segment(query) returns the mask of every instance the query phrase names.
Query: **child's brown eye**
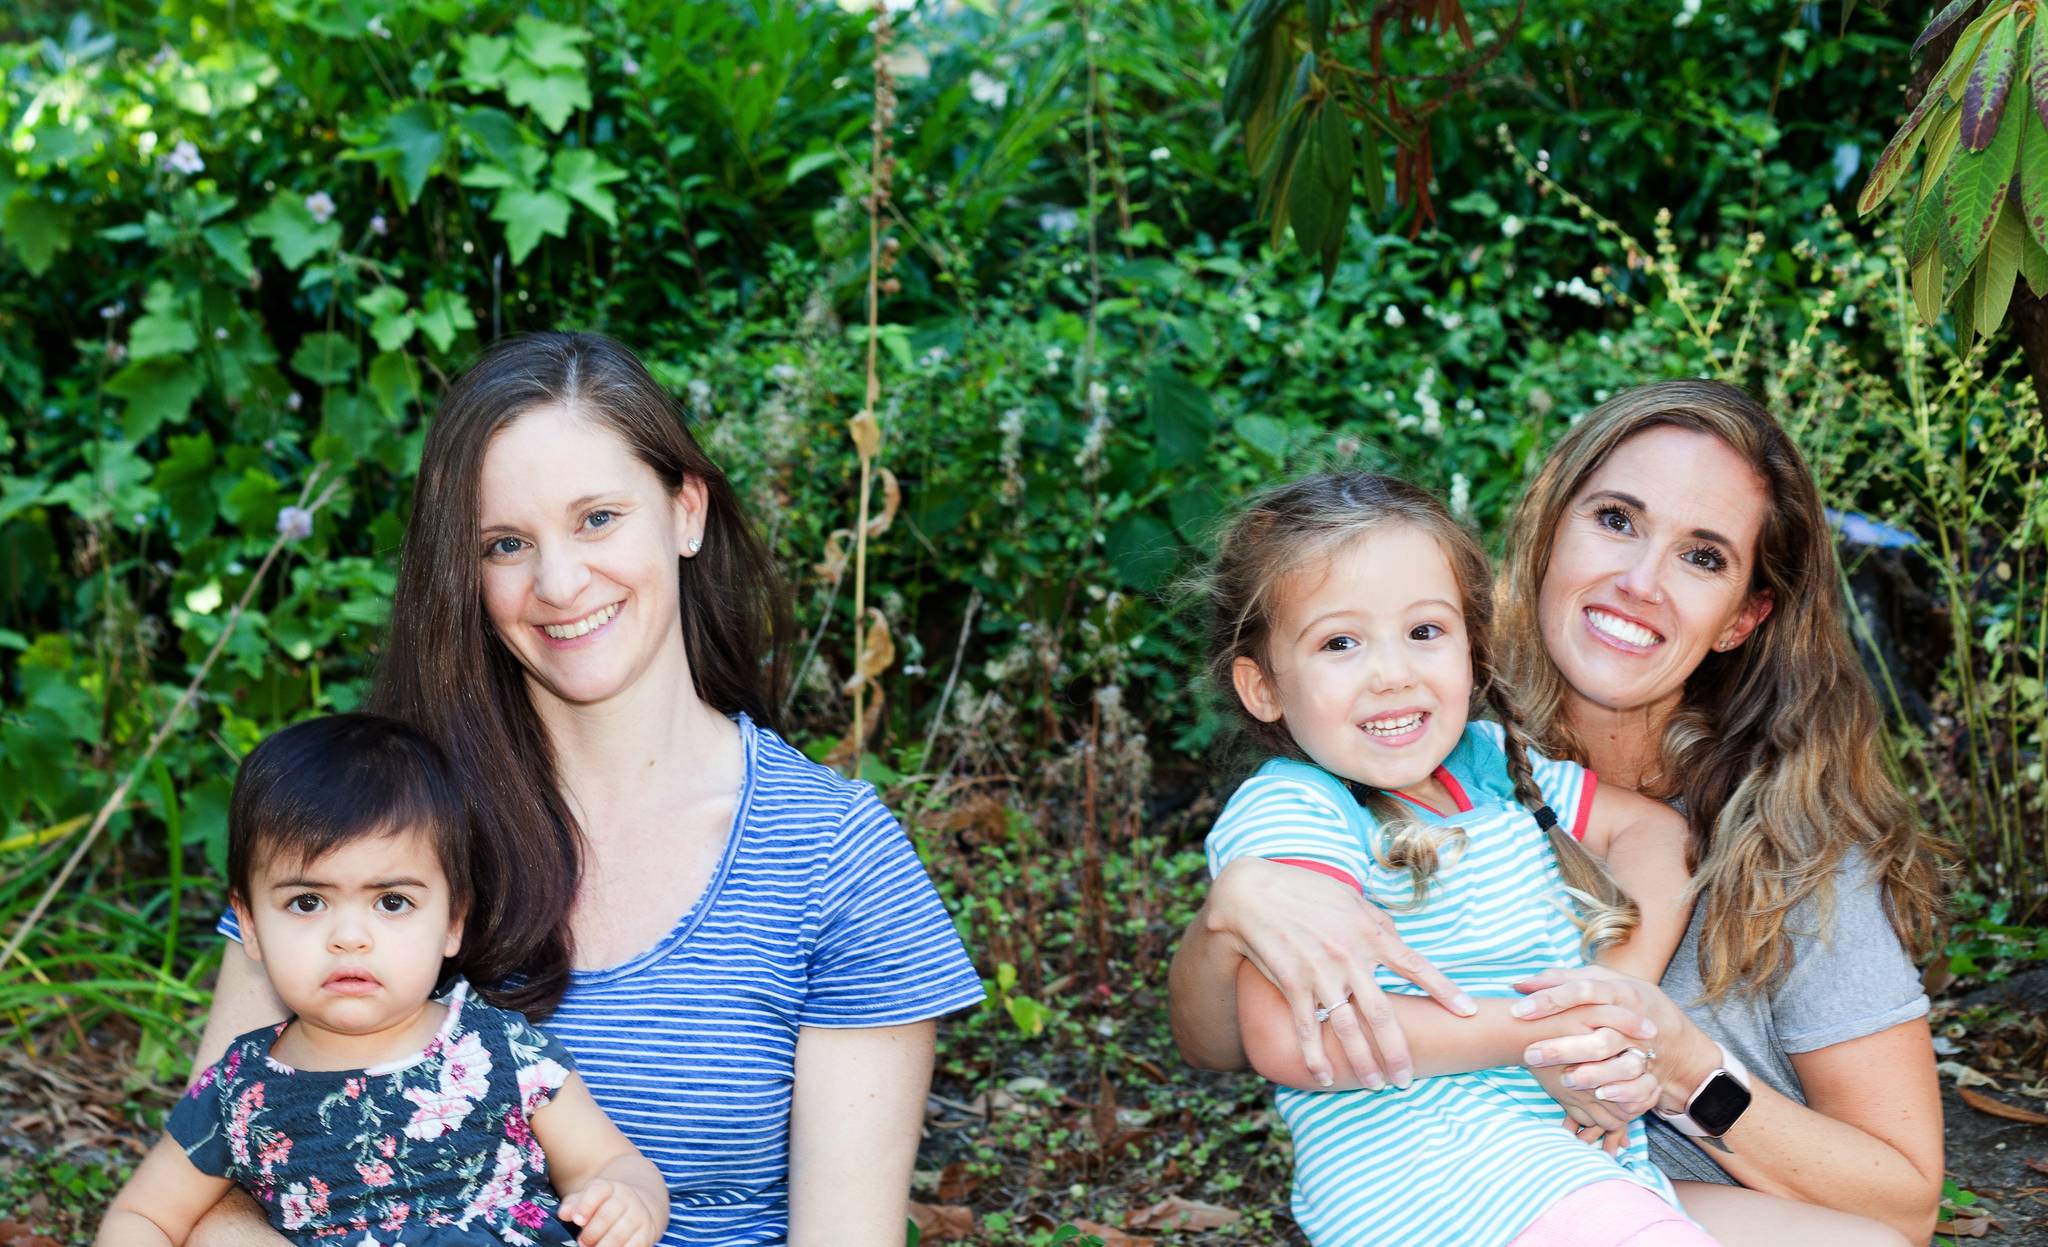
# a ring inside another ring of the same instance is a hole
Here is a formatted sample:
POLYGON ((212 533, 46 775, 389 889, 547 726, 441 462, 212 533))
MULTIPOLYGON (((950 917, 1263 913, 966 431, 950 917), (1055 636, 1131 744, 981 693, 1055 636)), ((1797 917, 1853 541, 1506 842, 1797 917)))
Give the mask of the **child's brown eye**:
POLYGON ((378 898, 377 905, 379 911, 388 914, 396 914, 405 912, 413 907, 413 902, 407 897, 397 894, 386 894, 378 898))
POLYGON ((1433 640, 1445 635, 1445 630, 1440 625, 1432 624, 1421 624, 1410 630, 1409 636, 1411 640, 1424 641, 1433 640))
POLYGON ((309 914, 317 912, 324 907, 324 901, 316 894, 307 893, 292 897, 285 905, 286 911, 299 914, 309 914))

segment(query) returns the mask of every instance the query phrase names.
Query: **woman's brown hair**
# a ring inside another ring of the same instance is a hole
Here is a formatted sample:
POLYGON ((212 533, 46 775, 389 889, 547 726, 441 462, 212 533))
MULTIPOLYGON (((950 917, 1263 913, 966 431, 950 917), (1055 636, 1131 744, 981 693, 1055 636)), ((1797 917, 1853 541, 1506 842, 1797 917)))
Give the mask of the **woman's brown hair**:
POLYGON ((1862 848, 1882 885, 1888 914, 1901 940, 1917 954, 1931 948, 1941 905, 1940 853, 1885 770, 1876 701, 1847 636, 1831 535, 1814 479, 1793 441, 1762 406, 1739 388, 1708 380, 1676 380, 1627 390, 1585 416, 1553 450, 1516 510, 1499 588, 1504 664, 1536 744, 1549 755, 1586 762, 1588 753, 1567 719, 1567 683, 1543 643, 1536 609, 1558 527, 1587 480, 1623 441, 1649 428, 1668 426, 1706 433, 1724 442, 1755 470, 1771 498, 1757 542, 1750 592, 1769 594, 1771 612, 1746 642, 1726 652, 1709 652, 1684 684, 1680 705, 1663 732, 1658 769, 1642 786, 1653 797, 1682 798, 1691 831, 1697 904, 1703 907, 1698 961, 1707 999, 1718 999, 1737 984, 1765 991, 1789 969, 1791 946, 1785 922, 1791 908, 1812 896, 1827 930, 1833 898, 1830 881, 1853 846, 1862 848))
MULTIPOLYGON (((1459 588, 1473 671, 1472 712, 1488 709, 1503 727, 1506 759, 1517 800, 1532 813, 1549 811, 1536 784, 1515 698, 1495 662, 1491 573, 1479 542, 1427 492, 1396 478, 1361 472, 1321 472, 1261 494, 1225 529, 1203 587, 1210 609, 1205 675, 1249 751, 1308 761, 1283 721, 1261 721, 1233 695, 1233 668, 1244 657, 1270 672, 1268 645, 1286 580, 1327 565, 1344 547, 1374 532, 1406 524, 1435 539, 1459 588)), ((1581 910, 1573 915, 1590 949, 1625 939, 1639 922, 1639 911, 1598 861, 1551 816, 1539 814, 1565 883, 1581 910)), ((1420 904, 1444 856, 1462 841, 1462 829, 1424 825, 1409 814, 1399 800, 1382 791, 1346 783, 1377 819, 1383 843, 1372 847, 1385 866, 1410 871, 1414 904, 1420 904)))
POLYGON ((731 484, 686 430, 679 409, 627 348, 599 334, 535 333, 492 344, 446 391, 425 443, 403 549, 387 644, 368 709, 418 726, 446 752, 466 793, 475 827, 474 904, 466 932, 463 970, 492 1003, 540 1018, 554 1011, 567 987, 573 958, 568 919, 580 882, 580 831, 559 790, 553 751, 528 696, 523 669, 486 619, 481 602, 481 472, 492 436, 528 412, 557 405, 614 432, 672 493, 693 479, 706 491, 707 513, 701 550, 679 562, 681 625, 697 697, 723 713, 745 713, 764 726, 776 726, 791 626, 786 595, 772 555, 742 515, 731 484))

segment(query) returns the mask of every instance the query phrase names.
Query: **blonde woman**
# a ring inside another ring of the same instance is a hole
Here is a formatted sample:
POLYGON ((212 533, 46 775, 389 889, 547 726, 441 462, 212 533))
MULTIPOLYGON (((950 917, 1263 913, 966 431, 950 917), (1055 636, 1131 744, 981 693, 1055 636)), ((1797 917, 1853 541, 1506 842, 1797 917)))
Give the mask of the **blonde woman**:
POLYGON ((1909 957, 1931 943, 1940 903, 1934 853, 1881 766, 1878 713, 1845 631, 1829 534, 1811 475, 1783 430, 1743 391, 1713 382, 1678 381, 1637 388, 1592 411, 1555 449, 1516 513, 1500 595, 1505 662, 1530 735, 1546 755, 1579 762, 1608 784, 1659 796, 1688 816, 1697 898, 1686 935, 1660 986, 1592 967, 1535 979, 1516 1019, 1477 1016, 1356 892, 1315 874, 1248 858, 1221 873, 1174 961, 1174 1031, 1191 1063, 1218 1069, 1243 1066, 1235 975, 1248 960, 1286 996, 1309 1070, 1338 1084, 1409 1080, 1416 1059, 1469 1043, 1475 1028, 1531 1025, 1530 1065, 1568 1067, 1572 1116, 1654 1107, 1653 1153, 1695 1218, 1725 1244, 1780 1242, 1794 1218, 1819 1242, 1927 1242, 1943 1179, 1939 1098, 1921 988, 1909 957), (1547 1039, 1532 1028, 1577 1011, 1591 1020, 1633 1014, 1648 1027, 1590 1020, 1580 1035, 1547 1039), (1374 988, 1374 965, 1386 965, 1449 1006, 1374 988))

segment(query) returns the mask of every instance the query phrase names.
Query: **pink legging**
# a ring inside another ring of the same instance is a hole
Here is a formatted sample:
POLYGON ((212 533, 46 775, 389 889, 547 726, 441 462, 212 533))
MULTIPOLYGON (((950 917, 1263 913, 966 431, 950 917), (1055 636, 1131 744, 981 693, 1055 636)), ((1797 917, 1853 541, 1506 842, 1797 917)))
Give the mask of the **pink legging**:
POLYGON ((1648 1189, 1628 1180, 1613 1179, 1578 1188, 1552 1205, 1512 1242, 1511 1247, 1716 1247, 1716 1241, 1688 1220, 1682 1212, 1648 1189))

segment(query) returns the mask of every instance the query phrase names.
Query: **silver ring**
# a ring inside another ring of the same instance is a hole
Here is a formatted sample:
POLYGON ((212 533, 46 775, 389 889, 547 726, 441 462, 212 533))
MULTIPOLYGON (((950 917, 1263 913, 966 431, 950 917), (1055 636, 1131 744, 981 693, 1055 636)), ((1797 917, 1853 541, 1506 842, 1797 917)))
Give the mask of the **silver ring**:
POLYGON ((1348 994, 1344 998, 1330 1005, 1319 1005, 1315 1007, 1313 1014, 1314 1019, 1318 1024, 1327 1022, 1334 1011, 1351 1002, 1351 998, 1348 994))
POLYGON ((1648 1073, 1657 1055, 1656 1049, 1632 1045, 1623 1049, 1623 1054, 1633 1053, 1641 1059, 1644 1073, 1648 1073))

